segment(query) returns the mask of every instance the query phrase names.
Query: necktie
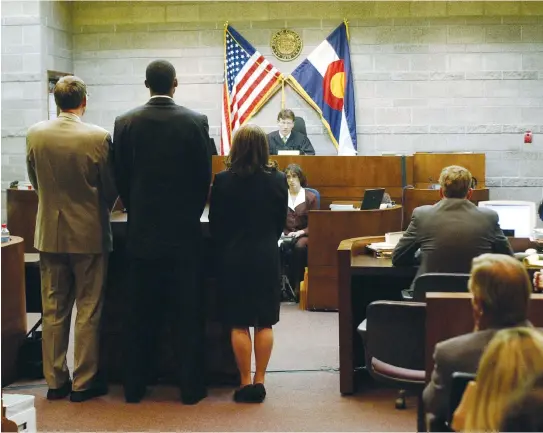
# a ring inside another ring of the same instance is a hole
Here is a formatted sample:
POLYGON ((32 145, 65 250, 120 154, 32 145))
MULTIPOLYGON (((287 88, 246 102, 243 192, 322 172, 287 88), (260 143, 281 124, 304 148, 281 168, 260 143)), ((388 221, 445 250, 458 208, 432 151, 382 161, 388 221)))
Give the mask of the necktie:
POLYGON ((287 141, 287 137, 285 136, 282 137, 283 143, 286 143, 287 141))

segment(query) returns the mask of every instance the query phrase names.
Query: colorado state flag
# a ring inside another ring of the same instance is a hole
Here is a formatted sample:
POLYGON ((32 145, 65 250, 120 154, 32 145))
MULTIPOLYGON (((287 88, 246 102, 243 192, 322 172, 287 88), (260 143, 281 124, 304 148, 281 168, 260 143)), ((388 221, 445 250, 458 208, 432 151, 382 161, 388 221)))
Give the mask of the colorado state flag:
POLYGON ((300 64, 287 79, 294 88, 320 115, 323 123, 327 129, 339 155, 355 155, 357 151, 357 142, 354 91, 347 28, 346 23, 342 23, 300 64))

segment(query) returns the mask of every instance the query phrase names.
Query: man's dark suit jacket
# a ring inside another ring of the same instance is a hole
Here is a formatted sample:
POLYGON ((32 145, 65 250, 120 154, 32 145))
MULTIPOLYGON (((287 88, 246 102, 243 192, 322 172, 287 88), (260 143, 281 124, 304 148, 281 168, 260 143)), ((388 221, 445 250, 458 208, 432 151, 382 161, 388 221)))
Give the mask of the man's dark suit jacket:
MULTIPOLYGON (((429 383, 426 387, 423 393, 423 397, 425 412, 430 413, 441 420, 446 420, 449 413, 449 399, 451 390, 452 376, 454 372, 476 373, 480 359, 486 347, 495 334, 500 329, 488 329, 463 335, 446 340, 437 344, 434 353, 434 369, 429 383)), ((527 321, 517 326, 533 326, 527 321)))
POLYGON ((270 155, 277 155, 279 150, 296 150, 300 151, 300 155, 315 155, 314 149, 310 141, 306 135, 293 130, 290 135, 286 143, 284 143, 280 135, 279 131, 275 131, 268 134, 268 139, 270 155))
POLYGON ((120 116, 115 120, 114 135, 114 154, 115 176, 121 199, 128 212, 128 228, 127 249, 134 257, 155 258, 191 244, 191 240, 201 236, 200 219, 206 203, 211 179, 211 157, 209 153, 209 137, 206 117, 176 104, 173 99, 166 97, 151 98, 147 103, 120 116))
POLYGON ((430 272, 445 273, 469 273, 471 269, 471 263, 473 258, 484 253, 498 253, 512 255, 512 250, 498 223, 498 216, 496 212, 490 209, 478 207, 466 199, 444 199, 433 205, 417 207, 413 212, 411 221, 405 233, 396 246, 393 253, 392 262, 394 266, 413 265, 416 251, 420 248, 421 252, 421 263, 416 276, 430 272))

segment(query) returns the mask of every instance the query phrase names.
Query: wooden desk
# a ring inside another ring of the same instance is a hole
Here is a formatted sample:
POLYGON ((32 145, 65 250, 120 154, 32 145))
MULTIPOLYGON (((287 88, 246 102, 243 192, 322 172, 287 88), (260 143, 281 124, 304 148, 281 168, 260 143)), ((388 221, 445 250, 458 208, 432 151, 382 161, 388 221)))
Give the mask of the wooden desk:
POLYGON ((2 350, 1 361, 1 372, 2 386, 6 386, 17 379, 17 362, 19 349, 24 341, 27 332, 24 260, 24 242, 21 237, 13 236, 9 242, 1 244, 1 346, 2 350))
MULTIPOLYGON (((409 188, 404 190, 404 199, 403 204, 404 208, 403 225, 403 230, 407 229, 414 209, 417 207, 425 205, 432 205, 440 201, 440 190, 409 188)), ((481 201, 489 200, 489 190, 486 188, 482 189, 478 189, 474 190, 470 201, 476 205, 481 201)))
MULTIPOLYGON (((426 379, 429 381, 434 366, 433 357, 434 350, 437 343, 457 336, 472 332, 474 327, 471 303, 472 293, 442 293, 434 292, 426 294, 426 340, 425 351, 426 379)), ((528 316, 532 324, 537 327, 543 327, 543 294, 538 294, 534 293, 531 297, 530 308, 528 316)))
POLYGON ((34 246, 34 239, 36 219, 38 204, 38 196, 34 190, 21 190, 10 188, 6 190, 7 197, 7 224, 11 234, 24 238, 24 253, 38 253, 34 246))
POLYGON ((355 211, 310 211, 308 225, 310 229, 308 253, 308 277, 307 310, 338 310, 337 252, 337 247, 342 240, 355 236, 383 235, 388 232, 400 231, 402 207, 396 206, 390 209, 355 211))
POLYGON ((393 267, 390 259, 376 259, 366 253, 365 246, 371 243, 384 241, 384 236, 376 236, 342 240, 337 250, 338 264, 339 316, 340 391, 343 395, 355 393, 357 384, 355 369, 364 366, 364 350, 362 342, 356 331, 357 327, 366 317, 366 307, 372 302, 378 300, 401 300, 401 290, 409 287, 416 274, 417 267, 393 267))
MULTIPOLYGON (((417 267, 393 267, 390 259, 377 259, 367 253, 365 246, 371 243, 384 241, 384 236, 378 236, 343 240, 337 249, 338 261, 339 317, 340 391, 343 395, 355 393, 357 385, 356 374, 364 365, 364 350, 362 342, 356 331, 357 327, 366 317, 366 307, 372 302, 378 300, 401 300, 401 290, 409 288, 417 272, 417 267)), ((530 247, 530 243, 522 242, 521 247, 530 247)), ((529 274, 533 277, 534 269, 528 269, 529 274)), ((439 316, 439 320, 443 320, 443 316, 439 316)))

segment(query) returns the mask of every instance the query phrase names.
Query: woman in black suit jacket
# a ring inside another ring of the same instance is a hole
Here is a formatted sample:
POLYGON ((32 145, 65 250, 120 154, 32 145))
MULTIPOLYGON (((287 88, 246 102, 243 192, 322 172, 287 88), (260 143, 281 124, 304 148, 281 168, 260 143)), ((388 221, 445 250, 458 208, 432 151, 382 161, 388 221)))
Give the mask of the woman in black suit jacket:
POLYGON ((233 394, 236 402, 261 402, 265 399, 264 377, 273 346, 273 335, 272 326, 278 322, 280 306, 280 264, 277 244, 282 232, 287 213, 288 193, 286 177, 269 164, 269 151, 265 133, 257 126, 247 125, 240 128, 234 136, 231 150, 226 162, 227 170, 216 175, 211 192, 209 219, 211 233, 218 245, 220 261, 219 280, 223 321, 232 327, 231 340, 241 378, 241 387, 233 394), (252 345, 249 327, 254 327, 255 342, 256 373, 251 381, 251 367, 252 345))

